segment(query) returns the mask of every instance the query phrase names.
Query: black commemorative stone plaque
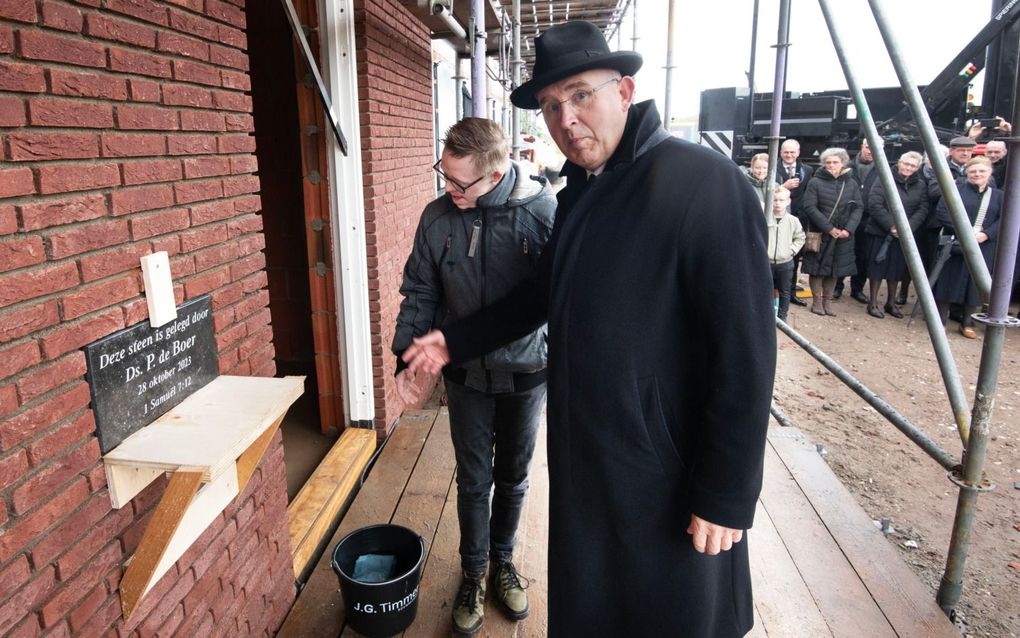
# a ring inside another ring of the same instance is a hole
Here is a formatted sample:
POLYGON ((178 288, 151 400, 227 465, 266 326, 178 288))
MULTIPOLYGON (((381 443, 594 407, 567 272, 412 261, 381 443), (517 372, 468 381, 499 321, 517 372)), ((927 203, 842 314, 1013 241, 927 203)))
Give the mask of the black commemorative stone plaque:
POLYGON ((134 432, 147 425, 215 378, 218 372, 210 296, 205 295, 178 306, 178 318, 158 328, 153 328, 145 321, 106 337, 86 346, 87 374, 101 451, 105 454, 134 432))

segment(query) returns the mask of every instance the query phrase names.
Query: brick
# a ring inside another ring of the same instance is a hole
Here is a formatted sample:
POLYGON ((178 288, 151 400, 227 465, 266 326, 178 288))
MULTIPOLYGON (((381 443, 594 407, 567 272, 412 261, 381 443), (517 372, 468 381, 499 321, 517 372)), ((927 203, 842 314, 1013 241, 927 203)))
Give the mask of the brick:
POLYGON ((247 71, 249 68, 249 60, 247 55, 237 49, 218 45, 211 45, 209 52, 209 60, 214 64, 230 67, 235 69, 247 71))
POLYGON ((145 106, 129 106, 125 105, 116 107, 117 125, 119 129, 146 130, 175 130, 179 129, 178 114, 176 110, 145 106))
POLYGON ((14 50, 14 40, 13 29, 9 26, 0 25, 0 53, 12 53, 14 50))
POLYGON ((170 7, 169 12, 170 27, 179 32, 192 34, 207 40, 216 40, 218 33, 218 24, 204 17, 200 17, 185 11, 170 7))
POLYGON ((116 48, 111 48, 109 52, 110 60, 110 69, 118 72, 138 74, 152 77, 167 78, 171 76, 171 66, 170 61, 161 56, 146 52, 142 52, 116 48))
POLYGON ((22 195, 33 194, 35 190, 34 178, 31 169, 27 168, 16 168, 12 169, 0 169, 0 198, 13 197, 22 195))
MULTIPOLYGON (((99 611, 94 614, 80 629, 71 625, 75 635, 90 636, 108 635, 108 629, 121 617, 122 611, 121 604, 119 596, 111 596, 99 611)), ((207 634, 195 633, 191 635, 200 636, 207 634)), ((114 631, 113 635, 117 635, 114 631)))
POLYGON ((88 405, 90 401, 90 394, 88 384, 82 382, 48 399, 39 405, 29 409, 14 417, 7 419, 6 423, 0 423, 0 447, 8 449, 39 433, 88 405))
POLYGON ((0 556, 9 556, 40 537, 42 533, 51 527, 65 516, 67 512, 76 509, 85 501, 89 494, 89 489, 83 479, 74 483, 67 489, 57 494, 37 510, 8 527, 5 533, 0 536, 0 556))
POLYGON ((227 232, 226 225, 221 224, 214 226, 203 226, 180 234, 181 248, 183 252, 189 252, 227 241, 227 232))
POLYGON ((224 115, 225 127, 227 131, 236 132, 254 132, 254 120, 252 116, 244 114, 226 113, 224 115))
POLYGON ((131 16, 142 20, 148 22, 165 26, 169 24, 169 19, 167 13, 167 9, 156 2, 152 0, 106 0, 105 7, 111 11, 131 16))
MULTIPOLYGON (((71 578, 60 570, 58 563, 58 576, 65 582, 63 587, 42 606, 40 615, 45 627, 51 627, 65 617, 71 609, 80 603, 93 588, 97 586, 95 579, 95 574, 105 574, 123 560, 119 544, 115 541, 105 545, 100 551, 96 552, 94 562, 89 569, 71 578)), ((105 590, 105 583, 100 582, 98 586, 105 590)), ((100 523, 101 528, 105 523, 109 518, 100 523)), ((77 547, 72 547, 71 552, 77 551, 77 547)))
MULTIPOLYGON (((28 446, 29 461, 32 465, 36 465, 71 445, 93 436, 96 428, 94 417, 91 411, 87 411, 71 421, 66 422, 40 437, 28 446)), ((33 560, 35 564, 42 564, 49 560, 40 561, 35 558, 36 550, 33 550, 33 560)), ((100 471, 103 475, 105 482, 105 471, 102 466, 98 466, 100 471)), ((66 545, 61 545, 57 553, 66 549, 66 545)), ((100 488, 93 488, 94 492, 100 488)), ((104 499, 107 504, 108 510, 108 500, 104 499)), ((90 479, 90 483, 95 482, 90 479)))
MULTIPOLYGON (((0 460, 0 491, 4 490, 18 481, 28 472, 29 465, 27 452, 23 449, 19 449, 0 460)), ((0 577, 0 582, 10 582, 0 577)))
POLYGON ((38 344, 34 341, 26 342, 6 347, 0 349, 0 379, 8 378, 40 362, 40 352, 38 344))
POLYGON ((187 110, 181 112, 181 130, 190 131, 208 131, 219 132, 227 130, 226 127, 224 114, 213 111, 197 111, 187 110))
POLYGON ((163 155, 166 151, 166 139, 164 135, 150 134, 132 134, 102 133, 100 141, 103 157, 131 157, 163 155))
POLYGON ((0 241, 0 273, 37 264, 45 260, 45 253, 43 249, 42 238, 37 236, 21 236, 4 241, 0 241))
MULTIPOLYGON (((77 285, 79 281, 77 268, 72 262, 62 264, 50 265, 28 270, 17 271, 0 277, 0 307, 2 307, 41 296, 58 292, 77 285)), ((0 374, 0 379, 5 375, 0 374)))
POLYGON ((108 211, 106 196, 94 194, 82 194, 77 196, 66 199, 44 201, 40 203, 25 203, 20 208, 24 229, 28 231, 81 221, 85 221, 105 216, 108 211))
POLYGON ((221 76, 221 85, 225 88, 237 89, 246 92, 251 90, 250 77, 245 73, 233 71, 222 70, 220 74, 221 76))
POLYGON ((103 75, 84 73, 62 69, 50 69, 48 72, 51 92, 57 95, 114 100, 123 100, 127 98, 126 83, 124 79, 103 75))
POLYGON ((230 135, 217 138, 217 144, 220 153, 254 153, 256 149, 256 141, 253 136, 245 135, 230 135))
MULTIPOLYGON (((236 211, 240 213, 247 213, 258 212, 261 208, 261 198, 257 195, 251 195, 234 200, 234 206, 236 211)), ((255 226, 243 232, 250 232, 256 230, 261 230, 262 226, 260 217, 253 218, 257 222, 257 226, 255 226)))
POLYGON ((133 216, 130 220, 131 234, 133 239, 138 240, 185 229, 190 226, 190 215, 188 209, 175 209, 142 216, 133 216))
POLYGON ((122 164, 123 181, 125 185, 134 185, 168 181, 181 180, 183 173, 180 160, 150 160, 148 161, 139 161, 122 164))
POLYGON ((176 155, 213 154, 217 153, 217 141, 215 137, 204 135, 174 135, 167 138, 168 146, 168 151, 170 155, 176 155))
POLYGON ((241 175, 243 176, 230 177, 223 180, 223 188, 224 196, 229 197, 257 192, 259 191, 260 185, 259 178, 254 175, 241 175))
MULTIPOLYGON (((233 217, 234 213, 232 202, 222 200, 200 205, 191 208, 191 215, 192 223, 196 226, 233 217)), ((229 231, 226 237, 229 238, 229 231)))
POLYGON ((17 623, 46 599, 56 587, 56 580, 53 568, 49 567, 35 575, 31 581, 17 590, 13 594, 7 601, 0 605, 0 635, 6 635, 17 623))
POLYGON ((29 23, 36 23, 38 19, 37 9, 34 2, 27 2, 24 0, 0 0, 0 18, 29 23))
POLYGON ((100 44, 79 39, 50 33, 42 31, 30 31, 24 30, 17 33, 19 54, 22 58, 58 62, 79 66, 106 68, 105 48, 100 44))
POLYGON ((79 100, 44 98, 33 98, 28 101, 29 123, 34 126, 66 127, 83 128, 113 128, 113 107, 109 104, 84 102, 79 100))
POLYGON ((141 188, 119 190, 111 194, 112 211, 115 216, 129 213, 168 207, 174 204, 172 185, 167 184, 141 188))
POLYGON ((187 8, 199 13, 203 12, 204 0, 168 0, 170 3, 187 8))
MULTIPOLYGON (((29 403, 40 396, 72 381, 80 379, 86 373, 86 365, 84 353, 75 352, 49 365, 39 367, 21 378, 16 384, 22 403, 29 403)), ((33 464, 38 463, 38 456, 33 464)), ((56 301, 51 302, 55 305, 56 301)))
POLYGON ((46 90, 45 74, 42 68, 37 65, 29 64, 19 64, 0 60, 0 90, 8 91, 40 93, 46 90))
POLYGON ((47 0, 42 1, 42 22, 45 26, 65 31, 78 33, 82 30, 83 22, 83 17, 81 11, 73 6, 47 0))
POLYGON ((152 28, 101 13, 91 13, 86 16, 85 33, 97 38, 129 44, 150 49, 155 47, 156 39, 156 30, 152 28))
POLYGON ((130 235, 127 220, 108 220, 95 222, 49 235, 48 240, 51 257, 57 259, 107 247, 128 241, 130 235))
POLYGON ((135 269, 140 269, 139 258, 152 252, 146 243, 131 245, 122 245, 108 251, 83 256, 80 261, 83 282, 90 282, 119 273, 135 269))
POLYGON ((213 106, 213 101, 211 92, 207 89, 188 85, 174 84, 165 84, 163 87, 163 103, 167 105, 176 106, 186 106, 204 108, 208 108, 213 106))
POLYGON ((180 182, 174 185, 174 190, 177 203, 183 204, 222 197, 223 193, 222 185, 220 179, 213 179, 211 180, 200 180, 180 182))
POLYGON ((32 564, 39 565, 48 564, 55 558, 69 549, 77 539, 93 528, 112 511, 108 495, 97 495, 90 498, 83 507, 74 511, 61 523, 37 542, 31 552, 32 564))
MULTIPOLYGON (((96 613, 100 611, 111 597, 107 591, 106 584, 101 582, 93 587, 67 616, 68 625, 74 635, 80 635, 81 630, 96 613)), ((91 573, 83 573, 78 578, 92 585, 91 573)))
POLYGON ((191 299, 230 283, 230 273, 228 268, 221 268, 216 270, 206 272, 197 276, 185 283, 185 290, 187 298, 191 299))
POLYGON ((15 233, 18 227, 17 215, 14 206, 0 206, 0 235, 15 233))
POLYGON ((38 168, 39 178, 39 193, 44 194, 51 194, 96 189, 120 185, 120 172, 116 163, 106 163, 98 164, 94 163, 84 166, 75 164, 43 165, 38 168))
POLYGON ((245 16, 244 12, 240 8, 218 0, 206 0, 206 13, 213 18, 229 24, 240 29, 244 29, 246 25, 245 16))
POLYGON ((228 236, 232 238, 241 235, 254 232, 259 232, 262 228, 262 220, 261 216, 254 215, 241 219, 233 219, 228 222, 228 236))
POLYGON ((25 107, 25 102, 20 98, 13 96, 6 96, 0 95, 0 127, 17 127, 24 126, 27 122, 25 107))
POLYGON ((99 140, 98 135, 87 133, 63 133, 17 132, 7 136, 9 148, 9 159, 13 161, 21 161, 71 159, 86 159, 99 157, 99 140))
POLYGON ((159 33, 157 40, 157 49, 160 51, 209 62, 210 54, 210 45, 203 41, 176 33, 163 31, 159 33))
POLYGON ((106 336, 124 327, 123 314, 118 307, 90 319, 66 325, 47 336, 41 339, 42 350, 46 359, 54 359, 62 355, 106 336))
POLYGON ((143 102, 156 103, 160 101, 160 84, 156 81, 132 79, 129 81, 131 100, 138 102, 143 102))
POLYGON ((185 159, 183 163, 184 172, 184 176, 189 179, 216 176, 226 175, 231 173, 231 163, 230 158, 222 157, 205 157, 203 158, 185 159))
POLYGON ((224 25, 219 25, 218 32, 218 40, 223 44, 244 50, 248 48, 247 43, 247 38, 244 31, 224 25))
POLYGON ((212 91, 213 104, 216 108, 235 111, 248 112, 252 112, 252 106, 251 97, 241 93, 230 91, 212 91))
MULTIPOLYGON (((0 387, 0 416, 4 416, 14 411, 18 406, 18 397, 15 385, 13 383, 0 387)), ((6 507, 1 508, 6 514, 6 507)))
POLYGON ((70 480, 101 461, 98 439, 90 439, 87 443, 56 459, 41 470, 28 477, 22 485, 12 491, 11 502, 14 512, 20 515, 31 510, 49 494, 53 493, 70 480))
POLYGON ((241 156, 235 156, 230 158, 230 169, 233 174, 253 173, 258 171, 257 157, 250 155, 243 155, 241 156))
POLYGON ((56 301, 53 300, 28 306, 17 310, 5 312, 0 318, 0 343, 5 343, 57 324, 60 320, 56 301))
POLYGON ((195 253, 195 268, 197 272, 207 271, 207 269, 238 258, 238 248, 237 244, 220 244, 195 253))
POLYGON ((81 288, 61 298, 61 305, 65 321, 77 318, 95 311, 134 297, 139 294, 139 287, 137 275, 131 274, 117 279, 88 287, 81 288))
POLYGON ((213 86, 221 86, 221 72, 215 67, 203 63, 177 59, 172 61, 173 69, 173 76, 175 80, 213 86))

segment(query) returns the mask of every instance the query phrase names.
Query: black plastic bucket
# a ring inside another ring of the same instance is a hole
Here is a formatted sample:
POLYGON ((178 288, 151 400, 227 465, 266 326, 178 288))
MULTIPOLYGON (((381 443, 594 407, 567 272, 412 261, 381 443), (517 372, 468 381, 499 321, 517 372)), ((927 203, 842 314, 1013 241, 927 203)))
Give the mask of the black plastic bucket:
POLYGON ((334 549, 331 565, 337 575, 346 610, 346 620, 353 629, 370 638, 383 638, 403 632, 414 620, 418 607, 419 584, 424 557, 424 542, 418 534, 402 526, 382 524, 359 529, 345 536, 334 549), (395 563, 388 579, 381 582, 364 582, 353 578, 358 557, 369 554, 395 556, 395 563))

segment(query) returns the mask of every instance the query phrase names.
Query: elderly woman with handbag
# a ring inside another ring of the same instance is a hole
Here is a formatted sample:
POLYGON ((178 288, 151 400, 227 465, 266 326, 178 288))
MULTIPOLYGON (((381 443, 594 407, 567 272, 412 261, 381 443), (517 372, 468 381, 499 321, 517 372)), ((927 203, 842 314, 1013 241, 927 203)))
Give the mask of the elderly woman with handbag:
POLYGON ((811 312, 815 314, 834 316, 831 304, 837 279, 856 273, 853 237, 861 218, 863 210, 859 185, 853 177, 848 153, 843 148, 829 148, 821 153, 820 158, 823 170, 819 170, 808 184, 802 203, 802 211, 808 221, 807 240, 805 244, 802 270, 810 275, 809 280, 813 298, 811 312))
POLYGON ((948 317, 949 305, 955 303, 963 306, 963 314, 959 332, 965 337, 972 339, 977 337, 973 324, 972 314, 977 311, 982 302, 955 237, 963 233, 973 233, 986 265, 991 269, 995 254, 1000 220, 1004 197, 1002 191, 989 185, 992 169, 991 161, 978 155, 964 165, 966 180, 956 183, 971 226, 961 229, 954 229, 945 198, 940 201, 937 210, 938 219, 943 223, 944 233, 954 234, 953 249, 933 287, 933 293, 944 325, 948 317))

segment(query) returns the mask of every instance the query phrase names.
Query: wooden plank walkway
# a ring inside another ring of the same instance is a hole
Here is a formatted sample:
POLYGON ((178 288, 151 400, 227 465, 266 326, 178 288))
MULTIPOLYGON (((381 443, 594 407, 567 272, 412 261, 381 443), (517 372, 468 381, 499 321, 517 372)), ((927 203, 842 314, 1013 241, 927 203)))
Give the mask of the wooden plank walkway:
MULTIPOLYGON (((750 637, 960 637, 941 612, 927 589, 913 574, 798 429, 770 428, 766 457, 765 482, 753 530, 748 533, 755 598, 755 625, 750 637)), ((406 412, 328 547, 358 527, 389 521, 417 530, 425 538, 427 557, 422 580, 417 618, 404 635, 413 638, 451 635, 450 610, 460 578, 453 452, 449 436, 449 418, 445 410, 406 412)), ((519 532, 517 562, 520 572, 530 579, 531 616, 518 624, 506 620, 492 601, 487 605, 485 625, 478 636, 498 638, 537 638, 546 636, 546 554, 548 483, 544 430, 533 463, 530 491, 519 532)), ((344 625, 343 605, 327 554, 320 560, 281 629, 281 637, 358 636, 344 625)))

